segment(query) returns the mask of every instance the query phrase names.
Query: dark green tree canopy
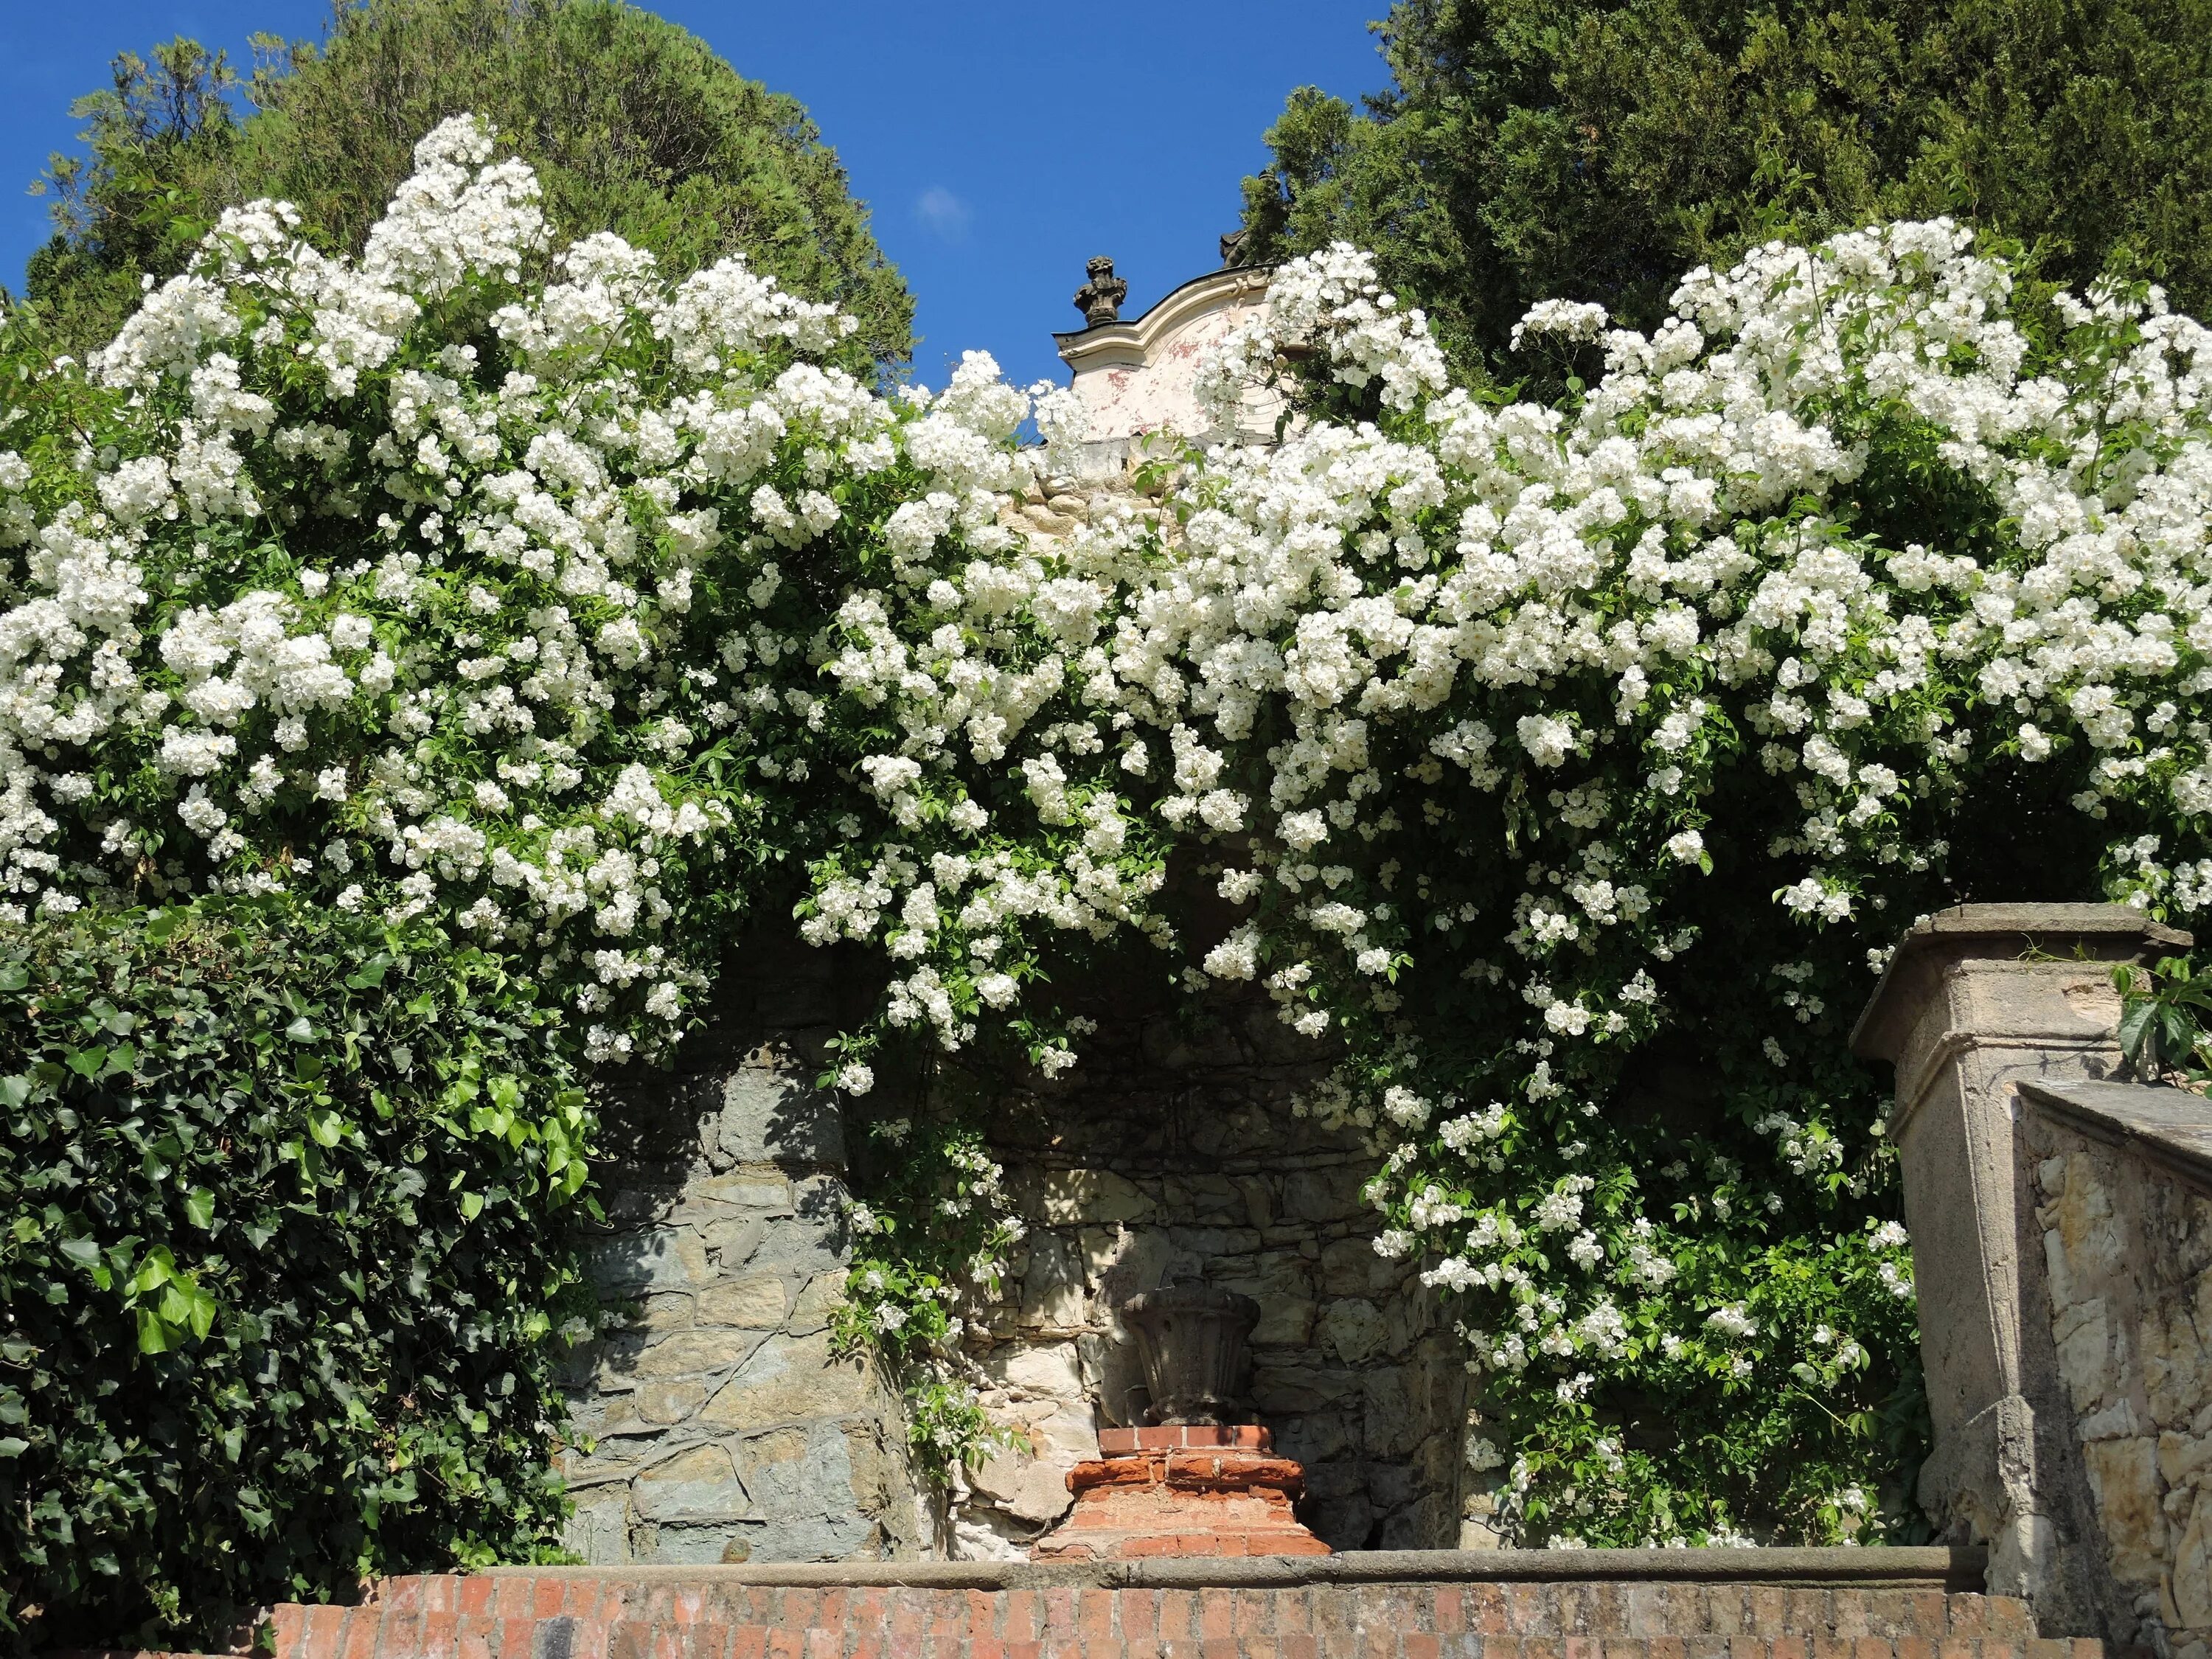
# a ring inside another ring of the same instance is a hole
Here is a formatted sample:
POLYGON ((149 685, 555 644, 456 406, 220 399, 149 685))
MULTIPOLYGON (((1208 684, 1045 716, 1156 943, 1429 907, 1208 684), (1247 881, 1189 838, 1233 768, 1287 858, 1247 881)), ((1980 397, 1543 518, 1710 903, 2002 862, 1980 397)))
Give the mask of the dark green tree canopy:
POLYGON ((2212 306, 2212 0, 1401 0, 1378 27, 1395 84, 1361 112, 1310 87, 1297 91, 1267 137, 1274 161, 1245 185, 1245 260, 1276 258, 1346 239, 1372 249, 1398 290, 1427 307, 1463 363, 1495 359, 1527 305, 1547 296, 1596 301, 1638 325, 1655 322, 1679 273, 1777 235, 1814 236, 1881 218, 1951 213, 2035 250, 2042 275, 2079 284, 2117 256, 2166 283, 2183 309, 2212 306))
POLYGON ((872 236, 842 165, 797 101, 744 78, 690 33, 617 0, 340 0, 323 47, 257 40, 260 64, 249 77, 187 40, 117 60, 114 87, 81 101, 89 156, 55 160, 58 235, 32 263, 28 293, 63 340, 81 349, 102 342, 134 302, 143 272, 164 277, 181 266, 199 232, 227 206, 264 195, 284 198, 301 207, 313 240, 356 251, 397 184, 410 172, 413 144, 442 118, 467 110, 486 118, 537 171, 560 240, 608 228, 653 252, 678 275, 736 252, 806 298, 836 301, 859 318, 858 354, 891 365, 911 355, 912 296, 872 236), (252 113, 234 119, 228 94, 241 89, 252 113))

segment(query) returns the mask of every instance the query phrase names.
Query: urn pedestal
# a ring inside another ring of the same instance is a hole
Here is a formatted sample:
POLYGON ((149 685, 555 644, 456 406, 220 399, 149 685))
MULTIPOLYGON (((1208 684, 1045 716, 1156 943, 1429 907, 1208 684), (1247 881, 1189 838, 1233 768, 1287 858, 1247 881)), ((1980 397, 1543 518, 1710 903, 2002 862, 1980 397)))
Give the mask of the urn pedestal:
POLYGON ((1076 1504, 1060 1524, 1030 1549, 1037 1560, 1094 1560, 1164 1556, 1325 1555, 1330 1548, 1297 1521, 1292 1506, 1304 1490, 1303 1468, 1293 1460, 1274 1456, 1270 1431, 1240 1419, 1246 1342, 1261 1311, 1250 1298, 1186 1279, 1131 1298, 1121 1309, 1122 1321, 1136 1336, 1149 1392, 1143 1425, 1101 1431, 1099 1459, 1079 1463, 1066 1477, 1076 1504))
POLYGON ((1229 1557, 1328 1554, 1331 1549, 1296 1519, 1292 1504, 1303 1491, 1303 1469, 1296 1461, 1272 1455, 1272 1435, 1258 1425, 1171 1425, 1101 1432, 1102 1458, 1077 1464, 1066 1478, 1077 1502, 1064 1522, 1030 1549, 1036 1560, 1095 1560, 1165 1556, 1229 1557))

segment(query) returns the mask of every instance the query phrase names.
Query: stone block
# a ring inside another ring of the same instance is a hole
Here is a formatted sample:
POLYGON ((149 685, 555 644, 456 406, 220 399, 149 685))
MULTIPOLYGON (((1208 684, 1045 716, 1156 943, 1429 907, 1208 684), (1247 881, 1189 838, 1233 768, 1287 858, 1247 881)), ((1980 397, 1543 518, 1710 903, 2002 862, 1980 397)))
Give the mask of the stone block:
POLYGON ((818 1421, 805 1427, 781 1428, 746 1438, 733 1449, 734 1461, 758 1516, 770 1522, 857 1514, 860 1507, 844 1433, 834 1424, 818 1421))
POLYGON ((1167 1211, 1187 1221, 1210 1226, 1237 1227, 1247 1223, 1248 1207, 1237 1184, 1224 1176, 1198 1175, 1169 1176, 1162 1184, 1161 1201, 1167 1211))
POLYGON ((784 1218, 794 1213, 793 1183, 781 1175, 752 1171, 705 1177, 685 1188, 683 1196, 686 1211, 739 1212, 767 1221, 784 1218))
POLYGON ((701 1293, 697 1300, 697 1319, 702 1325, 738 1327, 754 1329, 773 1329, 781 1326, 787 1311, 787 1295, 783 1281, 777 1277, 757 1276, 710 1287, 701 1293))
POLYGON ((587 1251, 587 1273, 601 1293, 636 1293, 648 1289, 690 1287, 710 1280, 715 1273, 701 1240, 688 1229, 660 1228, 647 1231, 619 1234, 593 1241, 587 1251))
POLYGON ((1034 1179, 1024 1182, 1015 1195, 1030 1218, 1053 1225, 1091 1224, 1135 1222, 1152 1217, 1158 1208, 1153 1199, 1133 1182, 1110 1170, 1087 1169, 1056 1169, 1040 1171, 1034 1179))
POLYGON ((697 1445, 645 1469, 631 1486, 632 1501, 640 1516, 656 1522, 726 1521, 750 1515, 754 1508, 732 1464, 729 1451, 720 1445, 697 1445))
POLYGON ((626 1487, 579 1501, 563 1528, 562 1547, 582 1559, 587 1565, 624 1565, 631 1559, 629 1502, 626 1487))
POLYGON ((2200 1489, 2196 1494, 2189 1518, 2175 1553, 2171 1580, 2171 1599, 2179 1624, 2188 1629, 2212 1628, 2212 1493, 2200 1489))
POLYGON ((701 1328, 675 1333, 647 1346, 627 1367, 636 1377, 650 1379, 713 1375, 737 1366, 745 1359, 759 1340, 750 1334, 724 1328, 701 1328))
POLYGON ((689 1291, 659 1291, 647 1295, 639 1302, 630 1304, 627 1316, 627 1328, 664 1334, 688 1328, 695 1322, 695 1304, 693 1293, 689 1291))
POLYGON ((1310 1223, 1342 1222, 1364 1216, 1366 1209, 1360 1194, 1370 1171, 1363 1167, 1322 1168, 1297 1170, 1286 1176, 1284 1182, 1284 1210, 1286 1214, 1310 1223))
POLYGON ((1109 1329, 1119 1337, 1127 1335, 1119 1324, 1117 1310, 1130 1297, 1163 1284, 1174 1264, 1175 1249, 1165 1231, 1152 1227, 1119 1227, 1114 1231, 1112 1252, 1104 1261, 1091 1269, 1097 1300, 1107 1315, 1109 1329))
MULTIPOLYGON (((2158 1457, 2160 1477, 2170 1488, 2203 1481, 2208 1468, 2212 1468, 2212 1439, 2197 1434, 2187 1435, 2169 1431, 2158 1435, 2158 1457)), ((2206 1378, 2207 1384, 2212 1384, 2212 1378, 2206 1378)))
POLYGON ((1045 1344, 1023 1345, 1010 1353, 994 1354, 986 1366, 987 1371, 1010 1387, 1034 1397, 1058 1401, 1083 1401, 1085 1397, 1079 1351, 1073 1340, 1045 1344))
POLYGON ((2093 1411, 2101 1401, 2110 1373, 2111 1336, 2102 1298, 2065 1305, 2054 1326, 2057 1367, 2077 1412, 2093 1411))
POLYGON ((1259 1255, 1251 1272, 1243 1273, 1220 1272, 1209 1275, 1220 1287, 1255 1297, 1261 1306, 1261 1317, 1249 1339, 1255 1346, 1304 1346, 1312 1340, 1315 1320, 1319 1310, 1314 1291, 1314 1264, 1294 1251, 1273 1251, 1259 1255))
POLYGON ((1356 1402, 1361 1391, 1357 1374, 1311 1364, 1255 1365, 1251 1393, 1253 1402, 1262 1415, 1272 1420, 1279 1416, 1321 1411, 1349 1396, 1356 1402))
POLYGON ((838 1237, 830 1227, 817 1224, 789 1224, 774 1227, 744 1265, 753 1273, 774 1273, 801 1281, 827 1272, 843 1273, 848 1259, 838 1237))
POLYGON ((2155 1440, 2142 1438, 2094 1442, 2082 1447, 2084 1462, 2111 1553, 2111 1571, 2122 1582, 2156 1583, 2163 1571, 2168 1528, 2161 1507, 2155 1440))
POLYGON ((1236 1183, 1243 1204, 1243 1220, 1249 1226, 1263 1231, 1272 1226, 1278 1210, 1276 1197, 1271 1183, 1266 1179, 1255 1176, 1241 1178, 1236 1183))
POLYGON ((697 1232, 716 1271, 726 1274, 744 1265, 767 1237, 768 1224, 756 1216, 715 1215, 697 1223, 697 1232))
POLYGON ((759 1054, 750 1057, 725 1079, 721 1093, 721 1109, 715 1130, 720 1152, 735 1162, 843 1166, 845 1159, 842 1112, 835 1099, 807 1086, 794 1064, 759 1054))
POLYGON ((882 1528, 876 1520, 848 1511, 845 1514, 798 1517, 763 1528, 756 1540, 750 1559, 754 1563, 828 1561, 878 1558, 884 1553, 882 1528))
POLYGON ((655 1526, 651 1555, 652 1564, 658 1565, 712 1565, 750 1560, 757 1547, 757 1541, 769 1530, 763 1522, 737 1521, 708 1524, 660 1523, 655 1526))
POLYGON ((1284 1418, 1277 1435, 1277 1448, 1284 1455, 1295 1459, 1309 1468, 1342 1458, 1356 1449, 1358 1437, 1355 1420, 1342 1411, 1322 1410, 1284 1418))
POLYGON ((1370 1370, 1362 1374, 1361 1389, 1364 1404, 1363 1436, 1364 1449, 1369 1457, 1399 1458, 1412 1454, 1425 1431, 1411 1382, 1403 1369, 1370 1370))
POLYGON ((842 1267, 816 1273, 808 1279, 793 1304, 785 1328, 792 1335, 811 1335, 827 1329, 838 1306, 843 1300, 847 1273, 842 1267))
POLYGON ((2205 1399, 2212 1373, 2212 1356, 2200 1337, 2200 1331, 2212 1327, 2203 1323, 2203 1292, 2212 1288, 2212 1278, 2199 1285, 2199 1306, 2193 1309, 2187 1304, 2145 1307, 2136 1324, 2143 1387, 2152 1417, 2162 1425, 2186 1422, 2205 1399))
POLYGON ((1394 1289, 1405 1276, 1403 1267, 1376 1255, 1370 1238, 1357 1237, 1335 1240, 1322 1247, 1320 1255, 1320 1288, 1324 1296, 1376 1297, 1394 1289))
POLYGON ((1362 1364, 1384 1348, 1389 1333, 1383 1315, 1374 1304, 1362 1298, 1346 1297, 1331 1301, 1322 1307, 1315 1331, 1316 1341, 1347 1364, 1362 1364))
POLYGON ((1065 1480, 1073 1459, 1047 1459, 1024 1450, 1010 1450, 990 1458, 969 1476, 970 1485, 984 1499, 1013 1517, 1033 1527, 1042 1527, 1058 1520, 1074 1501, 1065 1480))
POLYGON ((690 1417, 708 1397, 706 1384, 692 1381, 647 1383, 627 1397, 636 1421, 650 1425, 673 1425, 690 1417))
POLYGON ((744 1431, 880 1409, 871 1377, 858 1360, 834 1360, 827 1334, 803 1337, 775 1336, 764 1340, 699 1413, 702 1421, 744 1431))
POLYGON ((1054 1232, 1041 1230, 1030 1236, 1027 1266, 1021 1281, 1021 1322, 1026 1326, 1062 1329, 1083 1324, 1085 1312, 1085 1274, 1077 1243, 1054 1232))

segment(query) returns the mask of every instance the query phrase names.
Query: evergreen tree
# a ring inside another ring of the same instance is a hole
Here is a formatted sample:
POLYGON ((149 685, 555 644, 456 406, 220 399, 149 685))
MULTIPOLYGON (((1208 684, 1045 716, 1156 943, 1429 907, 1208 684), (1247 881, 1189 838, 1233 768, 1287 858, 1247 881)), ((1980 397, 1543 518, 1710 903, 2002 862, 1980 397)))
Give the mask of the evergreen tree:
POLYGON ((842 167, 798 101, 744 78, 690 33, 619 0, 338 0, 323 47, 256 37, 257 66, 249 77, 189 40, 116 60, 114 87, 81 101, 89 155, 57 158, 47 179, 58 191, 58 236, 31 262, 27 293, 63 341, 83 350, 103 342, 134 304, 143 274, 173 275, 223 207, 263 195, 289 198, 305 212, 309 238, 331 250, 357 250, 397 184, 411 171, 413 144, 441 118, 467 110, 486 118, 538 173, 558 240, 608 228, 653 252, 678 276, 735 252, 807 298, 835 300, 860 319, 855 355, 893 366, 911 355, 912 297, 875 242, 842 167), (234 116, 232 92, 242 92, 249 112, 234 116))
POLYGON ((1377 27, 1395 85, 1356 110, 1311 87, 1297 90, 1267 136, 1273 161, 1245 185, 1244 260, 1273 259, 1345 239, 1371 249, 1397 292, 1427 307, 1461 361, 1498 366, 1513 325, 1530 303, 1550 296, 1598 301, 1638 326, 1656 322, 1680 273, 1704 261, 1720 265, 1772 235, 1813 236, 1881 218, 1952 214, 2033 249, 2042 274, 2080 284, 2116 257, 2165 283, 2183 309, 2212 307, 2212 0, 1401 0, 1377 27))

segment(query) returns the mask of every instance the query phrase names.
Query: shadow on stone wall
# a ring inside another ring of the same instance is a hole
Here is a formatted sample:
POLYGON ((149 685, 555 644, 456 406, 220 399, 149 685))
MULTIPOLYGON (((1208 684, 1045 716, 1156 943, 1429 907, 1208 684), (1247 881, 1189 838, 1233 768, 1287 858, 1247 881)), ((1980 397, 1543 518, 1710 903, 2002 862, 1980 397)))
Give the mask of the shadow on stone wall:
POLYGON ((1291 1099, 1327 1070, 1329 1054, 1287 1030, 1265 999, 1219 997, 1196 1006, 1166 988, 1162 957, 1133 949, 1122 973, 1097 976, 1069 1000, 1097 1024, 1078 1067, 1054 1082, 1032 1078, 996 1112, 992 1137, 1016 1206, 1031 1227, 1001 1300, 975 1329, 973 1350, 994 1383, 986 1403, 1024 1427, 1037 1451, 997 1457, 978 1472, 955 1528, 963 1553, 1011 1553, 1066 1510, 1066 1469, 1097 1452, 1096 1427, 1125 1420, 1138 1360, 1115 1310, 1130 1296, 1177 1273, 1196 1273, 1259 1300, 1262 1316, 1252 1340, 1251 1403, 1284 1453, 1305 1463, 1308 1487, 1300 1517, 1334 1548, 1449 1547, 1458 1543, 1457 1482, 1465 1412, 1465 1373, 1455 1340, 1409 1263, 1389 1262, 1372 1249, 1379 1218, 1361 1194, 1377 1163, 1357 1140, 1292 1115, 1291 1099))
MULTIPOLYGON (((592 1564, 902 1558, 945 1548, 962 1556, 1016 1554, 1067 1509, 1066 1468, 1097 1453, 1097 1427, 1125 1420, 1137 1360, 1115 1310, 1172 1273, 1195 1273, 1261 1302, 1249 1395, 1257 1416, 1308 1471, 1302 1518, 1335 1548, 1452 1547, 1466 1382, 1455 1342, 1412 1267, 1373 1253, 1378 1217, 1360 1195, 1376 1164, 1357 1140, 1293 1116, 1291 1098, 1327 1069, 1328 1054, 1288 1032, 1265 1000, 1223 998, 1199 1007, 1166 989, 1161 958, 1132 949, 1071 999, 1097 1025, 1075 1071, 1058 1080, 939 1075, 938 1088, 981 1100, 1014 1204, 1030 1225, 1000 1301, 970 1325, 969 1349, 989 1380, 985 1402, 1035 1449, 996 1457, 977 1472, 946 1522, 935 1518, 908 1467, 899 1403, 873 1366, 833 1356, 829 1325, 850 1257, 844 1218, 849 1138, 865 1132, 813 1086, 830 1035, 867 1017, 877 987, 842 953, 772 944, 735 952, 707 1028, 686 1038, 678 1070, 632 1074, 608 1095, 600 1187, 609 1215, 592 1255, 608 1327, 571 1376, 579 1425, 596 1443, 565 1464, 579 1505, 569 1542, 592 1564)), ((915 1110, 915 1095, 888 1073, 866 1107, 889 1117, 915 1110)))

